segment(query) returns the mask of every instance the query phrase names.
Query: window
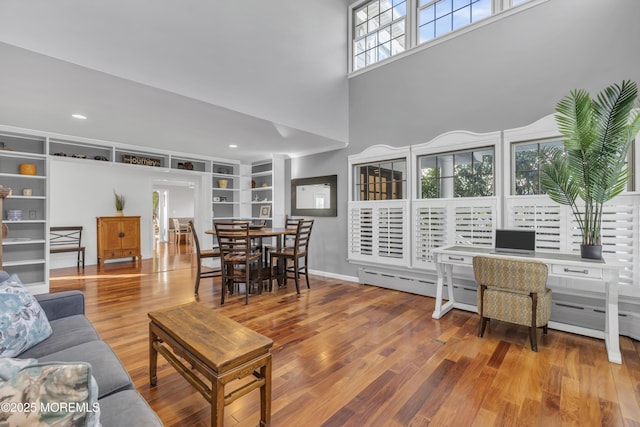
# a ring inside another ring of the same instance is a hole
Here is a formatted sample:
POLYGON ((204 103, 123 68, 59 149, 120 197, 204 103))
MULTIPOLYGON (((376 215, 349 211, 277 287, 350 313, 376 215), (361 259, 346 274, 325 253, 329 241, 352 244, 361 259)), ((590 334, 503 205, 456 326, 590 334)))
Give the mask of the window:
POLYGON ((419 37, 418 42, 421 43, 428 41, 485 18, 492 15, 492 0, 441 0, 437 1, 423 0, 419 0, 418 5, 418 33, 419 37))
POLYGON ((353 69, 357 70, 397 54, 405 50, 405 34, 406 0, 374 0, 366 3, 353 11, 353 69))
MULTIPOLYGON (((350 4, 350 30, 351 44, 350 71, 357 71, 411 49, 422 44, 470 25, 527 2, 534 4, 534 0, 429 0, 365 0, 350 4)), ((538 3, 548 0, 537 0, 538 3)), ((509 14, 502 14, 502 18, 509 14)))
POLYGON ((420 177, 419 187, 421 191, 419 197, 423 199, 434 198, 469 197, 494 196, 494 149, 492 147, 466 151, 425 156, 418 158, 420 177))
POLYGON ((542 164, 540 161, 545 150, 554 147, 563 147, 563 142, 556 140, 543 142, 530 142, 515 144, 513 146, 513 163, 514 177, 512 189, 512 194, 519 195, 528 195, 545 194, 540 183, 540 171, 542 164))
POLYGON ((388 161, 355 165, 355 169, 354 174, 356 178, 354 200, 389 200, 402 199, 406 198, 406 159, 397 159, 388 161))
MULTIPOLYGON (((553 147, 563 148, 563 141, 555 140, 550 141, 528 142, 512 144, 513 160, 512 195, 532 195, 545 194, 540 182, 540 171, 545 158, 544 151, 553 147)), ((630 168, 629 181, 627 185, 626 191, 633 191, 633 165, 628 162, 626 166, 630 168)), ((631 144, 626 159, 633 158, 633 144, 631 144)))

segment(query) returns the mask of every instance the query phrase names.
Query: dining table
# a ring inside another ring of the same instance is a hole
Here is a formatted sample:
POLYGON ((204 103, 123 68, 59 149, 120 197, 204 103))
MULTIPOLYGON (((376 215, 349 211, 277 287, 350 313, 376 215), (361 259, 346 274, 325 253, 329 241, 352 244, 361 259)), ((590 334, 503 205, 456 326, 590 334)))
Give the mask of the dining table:
MULTIPOLYGON (((263 258, 262 262, 263 266, 263 271, 269 272, 270 267, 270 259, 267 251, 263 249, 263 239, 276 237, 276 251, 280 251, 282 249, 286 236, 296 236, 296 228, 273 227, 269 227, 250 225, 249 230, 249 237, 256 240, 263 253, 263 258)), ((277 271, 276 276, 278 279, 278 285, 281 286, 282 284, 283 271, 277 271)), ((206 234, 215 236, 216 232, 215 229, 209 229, 204 231, 206 234)), ((266 278, 270 277, 270 275, 264 277, 266 278)))

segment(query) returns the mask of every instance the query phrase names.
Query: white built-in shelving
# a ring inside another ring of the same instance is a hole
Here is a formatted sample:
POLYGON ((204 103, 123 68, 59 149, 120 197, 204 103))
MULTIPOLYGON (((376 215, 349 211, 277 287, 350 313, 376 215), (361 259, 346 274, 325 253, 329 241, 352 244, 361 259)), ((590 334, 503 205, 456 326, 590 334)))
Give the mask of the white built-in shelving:
POLYGON ((48 288, 48 273, 47 260, 48 246, 47 242, 48 188, 48 163, 46 153, 46 137, 10 132, 0 132, 0 185, 12 189, 12 193, 3 201, 2 223, 8 228, 8 235, 2 242, 2 268, 10 274, 17 274, 25 285, 36 292, 48 288), (35 174, 28 174, 20 165, 35 165, 35 174))

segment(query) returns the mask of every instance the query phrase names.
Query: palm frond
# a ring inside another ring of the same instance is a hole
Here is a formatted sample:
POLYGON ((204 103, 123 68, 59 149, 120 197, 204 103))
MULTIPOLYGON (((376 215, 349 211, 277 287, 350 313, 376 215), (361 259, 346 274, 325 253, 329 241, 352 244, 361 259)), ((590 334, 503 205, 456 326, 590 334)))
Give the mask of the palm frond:
POLYGON ((596 138, 593 125, 593 112, 592 101, 589 93, 583 90, 572 90, 570 94, 559 102, 556 108, 557 112, 555 116, 559 129, 563 137, 563 141, 567 150, 588 150, 596 138))
POLYGON ((597 135, 598 146, 596 150, 602 150, 608 145, 613 144, 615 148, 623 149, 627 147, 621 147, 629 140, 627 138, 630 114, 634 106, 637 95, 637 88, 635 83, 628 81, 623 81, 621 85, 615 84, 606 88, 597 96, 597 100, 593 102, 594 124, 597 135))

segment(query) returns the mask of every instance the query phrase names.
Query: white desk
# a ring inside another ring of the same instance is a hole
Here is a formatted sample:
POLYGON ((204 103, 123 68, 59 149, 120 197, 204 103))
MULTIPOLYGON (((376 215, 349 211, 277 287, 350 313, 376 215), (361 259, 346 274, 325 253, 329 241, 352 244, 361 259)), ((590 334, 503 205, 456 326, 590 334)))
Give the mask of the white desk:
POLYGON ((472 267, 473 256, 491 256, 539 261, 548 265, 550 276, 569 278, 577 278, 596 282, 602 285, 602 289, 605 295, 605 329, 602 335, 594 334, 597 338, 604 338, 607 350, 609 362, 622 364, 619 342, 618 305, 618 292, 619 270, 621 266, 601 261, 593 261, 582 259, 579 255, 560 253, 538 252, 534 255, 528 256, 501 254, 491 254, 492 249, 484 247, 466 246, 446 246, 434 250, 436 260, 437 280, 437 288, 435 309, 432 318, 439 319, 454 307, 472 311, 477 311, 476 307, 465 304, 456 303, 453 291, 453 266, 460 266, 472 267), (449 297, 448 301, 443 305, 443 288, 446 281, 449 297))

